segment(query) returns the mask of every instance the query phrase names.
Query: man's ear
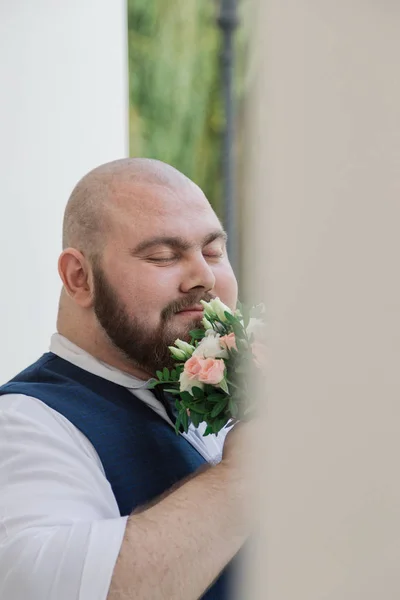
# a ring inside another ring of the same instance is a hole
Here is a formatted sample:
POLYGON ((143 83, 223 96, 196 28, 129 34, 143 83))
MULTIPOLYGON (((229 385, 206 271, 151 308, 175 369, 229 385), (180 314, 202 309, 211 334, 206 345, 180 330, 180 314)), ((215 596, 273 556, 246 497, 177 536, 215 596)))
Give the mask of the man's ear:
POLYGON ((90 308, 93 304, 93 284, 90 266, 88 262, 82 253, 74 248, 66 248, 59 257, 58 266, 58 271, 67 295, 83 308, 90 308))

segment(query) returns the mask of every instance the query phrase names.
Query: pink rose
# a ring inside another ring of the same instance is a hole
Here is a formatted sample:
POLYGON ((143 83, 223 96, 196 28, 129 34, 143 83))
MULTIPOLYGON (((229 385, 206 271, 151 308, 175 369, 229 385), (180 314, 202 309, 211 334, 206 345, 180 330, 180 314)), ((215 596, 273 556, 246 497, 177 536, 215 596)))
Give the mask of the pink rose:
POLYGON ((198 378, 198 376, 202 368, 201 359, 197 356, 193 356, 185 362, 184 367, 184 371, 189 378, 190 379, 194 379, 198 378))
POLYGON ((222 346, 229 350, 233 349, 237 350, 235 335, 233 332, 229 334, 221 337, 220 336, 220 340, 221 346, 222 346))
POLYGON ((208 384, 213 385, 217 385, 223 380, 224 376, 225 365, 224 360, 220 359, 209 358, 205 359, 200 359, 201 366, 201 370, 198 376, 199 381, 208 384))

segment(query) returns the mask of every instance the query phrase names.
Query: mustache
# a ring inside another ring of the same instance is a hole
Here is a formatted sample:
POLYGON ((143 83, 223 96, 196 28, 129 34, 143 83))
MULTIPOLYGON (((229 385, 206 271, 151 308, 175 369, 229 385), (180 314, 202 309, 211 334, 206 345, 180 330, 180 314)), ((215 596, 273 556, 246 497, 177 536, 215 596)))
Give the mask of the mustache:
POLYGON ((207 292, 200 295, 198 294, 189 294, 182 299, 173 301, 164 308, 161 313, 161 319, 164 321, 168 320, 171 316, 194 305, 199 304, 201 300, 209 302, 217 296, 207 292))

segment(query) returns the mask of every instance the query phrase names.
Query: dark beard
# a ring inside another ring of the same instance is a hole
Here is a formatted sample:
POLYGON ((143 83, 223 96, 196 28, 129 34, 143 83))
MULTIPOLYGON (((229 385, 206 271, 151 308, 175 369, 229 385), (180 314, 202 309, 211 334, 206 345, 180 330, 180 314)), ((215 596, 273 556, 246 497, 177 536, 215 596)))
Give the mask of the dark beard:
POLYGON ((94 295, 94 312, 102 328, 111 342, 134 366, 138 367, 151 374, 164 367, 171 368, 176 364, 168 349, 178 337, 189 342, 189 332, 200 326, 200 319, 195 319, 187 323, 185 330, 177 331, 170 322, 171 316, 183 309, 198 304, 200 300, 210 301, 214 296, 210 294, 188 293, 183 300, 171 302, 161 313, 160 325, 156 330, 150 331, 146 325, 134 317, 130 317, 115 291, 108 281, 102 269, 98 264, 93 264, 94 295))

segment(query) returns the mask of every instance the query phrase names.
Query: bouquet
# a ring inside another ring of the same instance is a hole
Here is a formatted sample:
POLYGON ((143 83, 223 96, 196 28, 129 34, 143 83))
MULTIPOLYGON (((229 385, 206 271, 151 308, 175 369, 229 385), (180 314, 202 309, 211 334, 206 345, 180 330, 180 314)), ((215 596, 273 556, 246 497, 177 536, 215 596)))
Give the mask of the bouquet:
POLYGON ((262 304, 247 310, 240 302, 234 313, 216 297, 209 302, 202 301, 204 316, 201 327, 190 332, 190 343, 177 339, 169 349, 176 363, 173 369, 165 368, 155 373, 157 377, 150 385, 151 389, 161 384, 166 392, 175 395, 175 405, 178 412, 174 430, 178 433, 181 425, 186 433, 191 421, 196 428, 204 421, 207 425, 203 435, 216 434, 226 426, 251 417, 255 411, 254 395, 250 389, 251 382, 262 373, 264 362, 264 347, 256 335, 264 324, 260 318, 264 311, 262 304))

